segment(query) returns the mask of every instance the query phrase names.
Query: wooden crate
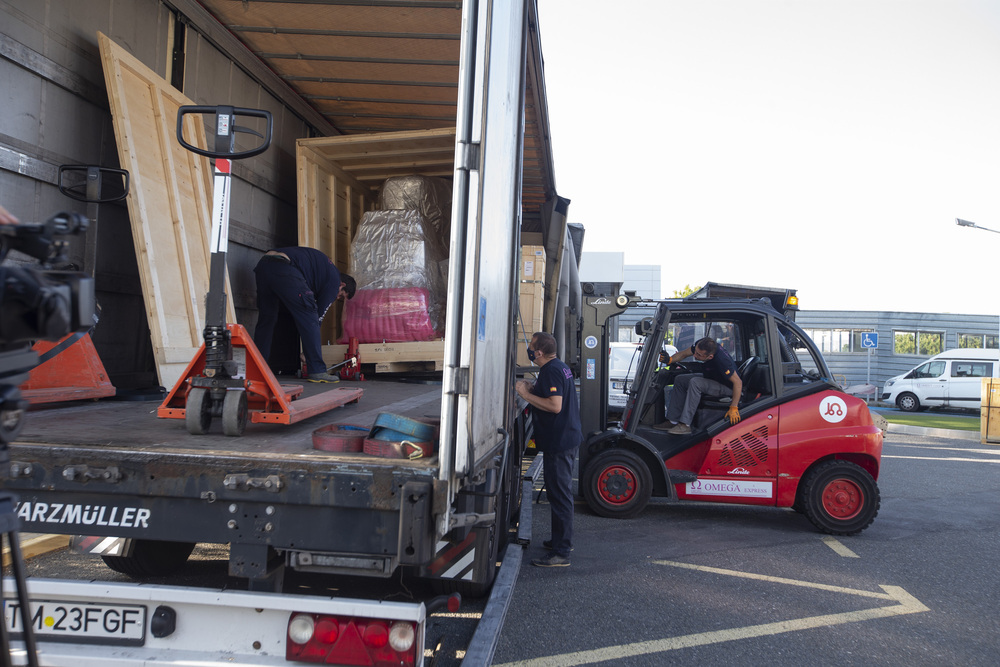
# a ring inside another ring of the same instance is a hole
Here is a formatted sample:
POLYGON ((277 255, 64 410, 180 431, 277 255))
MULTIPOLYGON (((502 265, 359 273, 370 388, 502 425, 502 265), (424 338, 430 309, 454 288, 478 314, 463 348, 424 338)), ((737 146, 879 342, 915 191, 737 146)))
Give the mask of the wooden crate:
MULTIPOLYGON (((375 209, 379 187, 388 177, 414 175, 449 177, 453 174, 455 143, 455 128, 298 139, 296 151, 298 194, 298 236, 300 245, 316 248, 330 256, 342 271, 351 274, 350 243, 365 212, 375 209)), ((340 317, 341 311, 338 307, 335 317, 328 315, 323 325, 322 339, 328 342, 323 355, 341 362, 346 346, 331 345, 341 334, 340 317), (330 352, 331 347, 341 352, 330 352)), ((412 352, 405 356, 421 358, 394 359, 381 363, 398 364, 405 362, 432 362, 438 370, 441 365, 441 353, 428 357, 428 349, 443 349, 443 342, 436 348, 426 348, 427 342, 414 343, 390 343, 396 351, 411 345, 412 352)), ((378 358, 382 352, 368 351, 378 358)), ((371 363, 362 353, 363 363, 371 363)))

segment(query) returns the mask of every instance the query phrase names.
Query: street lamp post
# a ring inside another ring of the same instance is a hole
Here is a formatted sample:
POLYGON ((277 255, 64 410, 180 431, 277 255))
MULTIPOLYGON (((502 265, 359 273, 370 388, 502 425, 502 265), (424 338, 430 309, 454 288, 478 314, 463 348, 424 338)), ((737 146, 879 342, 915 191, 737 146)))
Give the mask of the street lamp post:
MULTIPOLYGON (((956 223, 958 226, 969 227, 982 230, 1000 234, 1000 230, 993 229, 976 224, 976 223, 959 218, 956 218, 956 223)), ((998 348, 1000 348, 1000 335, 998 335, 998 348)), ((1000 328, 998 328, 998 334, 1000 334, 1000 328)), ((985 346, 985 339, 984 344, 985 346)))

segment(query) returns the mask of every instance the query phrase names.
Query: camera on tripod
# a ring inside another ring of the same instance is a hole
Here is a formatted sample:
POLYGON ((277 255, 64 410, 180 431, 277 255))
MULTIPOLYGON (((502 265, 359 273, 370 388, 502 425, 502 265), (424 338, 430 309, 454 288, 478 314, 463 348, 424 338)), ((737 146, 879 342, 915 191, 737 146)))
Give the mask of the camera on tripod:
POLYGON ((96 309, 94 279, 83 272, 61 270, 67 263, 68 242, 59 237, 85 233, 89 224, 88 218, 78 213, 58 213, 44 222, 0 225, 0 262, 4 262, 10 250, 16 250, 40 261, 39 265, 15 264, 6 263, 0 266, 0 444, 7 444, 19 433, 26 405, 18 388, 28 377, 28 373, 38 362, 38 356, 31 348, 31 342, 39 340, 55 341, 75 332, 88 330, 93 326, 96 309))

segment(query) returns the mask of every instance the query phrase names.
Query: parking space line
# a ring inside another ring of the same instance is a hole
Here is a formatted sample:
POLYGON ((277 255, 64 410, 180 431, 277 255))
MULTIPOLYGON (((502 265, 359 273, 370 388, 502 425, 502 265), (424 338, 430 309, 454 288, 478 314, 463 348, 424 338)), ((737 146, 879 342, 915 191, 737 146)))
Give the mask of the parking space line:
POLYGON ((929 611, 927 607, 899 586, 880 585, 884 592, 879 593, 783 578, 669 561, 652 561, 658 564, 757 580, 781 583, 892 601, 898 604, 857 611, 802 618, 717 631, 693 634, 659 640, 646 641, 507 663, 496 667, 571 667, 718 643, 773 635, 929 611))
POLYGON ((831 536, 824 536, 822 539, 823 543, 829 547, 840 556, 848 558, 859 558, 858 555, 835 538, 831 536))
POLYGON ((923 460, 949 462, 964 462, 987 463, 1000 463, 1000 458, 994 459, 980 459, 953 457, 933 457, 911 456, 887 455, 883 453, 881 458, 923 460))

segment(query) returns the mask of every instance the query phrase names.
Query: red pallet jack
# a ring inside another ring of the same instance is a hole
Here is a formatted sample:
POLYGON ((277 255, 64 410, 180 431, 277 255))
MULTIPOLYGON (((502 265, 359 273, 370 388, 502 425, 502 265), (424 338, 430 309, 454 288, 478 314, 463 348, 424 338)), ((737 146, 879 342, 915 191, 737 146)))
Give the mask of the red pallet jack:
POLYGON ((230 436, 242 436, 248 420, 257 423, 291 424, 339 406, 359 400, 364 390, 337 388, 308 398, 295 400, 303 391, 302 385, 280 385, 243 326, 236 324, 226 324, 226 302, 225 283, 231 179, 231 160, 247 158, 263 153, 271 143, 272 117, 269 111, 233 107, 228 105, 210 106, 187 105, 179 107, 176 132, 178 140, 185 149, 215 160, 212 228, 210 240, 211 259, 204 336, 204 343, 157 411, 158 417, 184 419, 188 431, 194 435, 206 434, 214 417, 222 417, 223 432, 230 436), (215 151, 198 148, 183 139, 183 118, 189 114, 215 114, 215 151), (245 151, 235 152, 235 135, 239 131, 261 137, 261 145, 245 151), (266 123, 265 135, 234 124, 237 116, 265 119, 266 123), (245 350, 242 374, 239 361, 234 359, 234 348, 245 350))
MULTIPOLYGON (((21 385, 21 394, 32 404, 103 398, 116 395, 116 390, 109 378, 88 332, 73 332, 57 342, 37 341, 32 348, 39 356, 38 365, 31 370, 27 381, 21 385)), ((125 198, 129 192, 130 180, 128 171, 89 165, 60 165, 58 173, 58 189, 64 195, 87 204, 87 216, 89 220, 89 235, 86 247, 86 262, 92 278, 96 261, 96 241, 99 205, 118 201, 125 198), (104 178, 109 175, 121 179, 120 191, 117 183, 112 183, 111 194, 104 194, 104 178), (70 186, 73 174, 84 172, 84 182, 70 186)))

